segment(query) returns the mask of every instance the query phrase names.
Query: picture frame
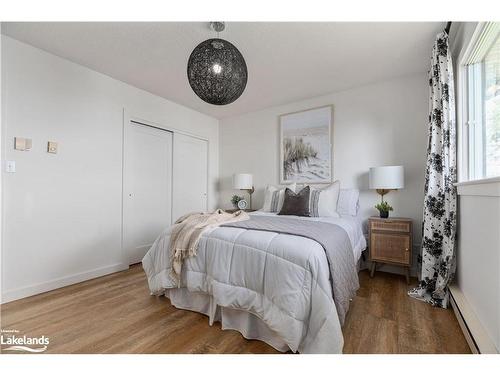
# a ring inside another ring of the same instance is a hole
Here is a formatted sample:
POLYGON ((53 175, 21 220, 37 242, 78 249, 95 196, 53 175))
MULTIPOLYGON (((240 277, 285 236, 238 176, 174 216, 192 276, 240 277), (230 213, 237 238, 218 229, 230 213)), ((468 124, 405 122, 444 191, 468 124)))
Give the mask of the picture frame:
POLYGON ((313 184, 331 183, 333 179, 333 141, 332 136, 333 120, 333 104, 300 111, 279 115, 280 153, 279 162, 280 184, 300 183, 313 184))

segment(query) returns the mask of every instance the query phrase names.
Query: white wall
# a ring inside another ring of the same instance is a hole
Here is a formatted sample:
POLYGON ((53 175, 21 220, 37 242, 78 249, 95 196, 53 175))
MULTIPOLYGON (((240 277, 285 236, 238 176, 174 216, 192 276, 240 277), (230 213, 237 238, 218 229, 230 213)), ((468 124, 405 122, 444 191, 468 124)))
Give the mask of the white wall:
POLYGON ((122 200, 122 133, 124 108, 130 116, 153 122, 159 125, 192 133, 209 140, 209 207, 214 208, 216 204, 216 185, 218 177, 218 120, 133 87, 2 35, 2 118, 3 160, 16 160, 17 172, 13 174, 3 172, 3 213, 2 298, 4 302, 77 281, 122 269, 121 234, 122 200), (15 136, 33 138, 33 149, 28 152, 14 151, 13 140, 15 136), (49 140, 59 142, 59 153, 55 155, 46 153, 46 145, 49 140))
POLYGON ((462 300, 469 305, 464 308, 472 311, 471 315, 463 314, 470 327, 478 326, 470 319, 478 319, 481 326, 478 332, 472 332, 483 353, 500 352, 500 210, 500 178, 487 183, 465 183, 458 187, 460 211, 459 215, 456 283, 458 290, 463 296, 462 300))
POLYGON ((474 182, 467 182, 467 151, 465 104, 464 98, 465 88, 463 84, 465 77, 464 67, 460 63, 479 23, 473 22, 459 23, 452 34, 452 51, 455 67, 455 78, 457 82, 457 111, 459 178, 461 182, 458 186, 459 201, 458 224, 457 268, 454 285, 451 290, 464 319, 482 353, 500 353, 500 190, 500 178, 486 180, 474 182))
POLYGON ((339 179, 343 188, 357 188, 361 190, 361 214, 365 217, 378 214, 373 207, 381 198, 373 191, 368 190, 368 171, 370 167, 386 165, 405 165, 405 189, 390 193, 385 197, 394 207, 393 215, 414 218, 414 243, 420 244, 424 177, 427 145, 428 80, 426 73, 420 74, 331 94, 222 120, 220 124, 220 167, 221 185, 220 206, 229 207, 231 194, 240 193, 231 188, 231 175, 237 172, 253 173, 256 190, 253 201, 254 208, 259 208, 263 202, 263 190, 266 184, 279 184, 279 115, 333 103, 333 174, 335 179, 339 179))

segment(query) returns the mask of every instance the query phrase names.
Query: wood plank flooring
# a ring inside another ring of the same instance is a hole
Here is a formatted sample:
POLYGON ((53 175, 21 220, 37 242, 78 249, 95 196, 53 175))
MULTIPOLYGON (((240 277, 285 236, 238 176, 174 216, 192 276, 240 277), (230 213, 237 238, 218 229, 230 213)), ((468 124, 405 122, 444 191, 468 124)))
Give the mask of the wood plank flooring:
MULTIPOLYGON (((459 354, 471 353, 468 345, 451 308, 447 310, 435 307, 407 296, 408 285, 404 276, 380 272, 376 273, 373 279, 369 278, 368 271, 361 271, 360 276, 360 287, 347 315, 345 324, 343 328, 345 342, 344 347, 344 353, 398 353, 407 354, 414 353, 459 354)), ((417 280, 413 279, 412 287, 417 284, 417 280)))
MULTIPOLYGON (((237 331, 222 331, 219 323, 209 326, 207 317, 201 314, 177 309, 170 305, 168 298, 149 296, 145 275, 141 267, 137 265, 125 271, 88 281, 10 303, 1 306, 1 328, 6 329, 17 329, 20 335, 25 334, 32 337, 44 335, 51 339, 46 353, 278 353, 273 348, 258 340, 246 340, 237 331)), ((344 328, 344 353, 470 353, 469 349, 452 311, 435 308, 406 296, 407 287, 404 277, 378 272, 372 280, 366 271, 361 271, 360 276, 361 287, 351 306, 344 328)))

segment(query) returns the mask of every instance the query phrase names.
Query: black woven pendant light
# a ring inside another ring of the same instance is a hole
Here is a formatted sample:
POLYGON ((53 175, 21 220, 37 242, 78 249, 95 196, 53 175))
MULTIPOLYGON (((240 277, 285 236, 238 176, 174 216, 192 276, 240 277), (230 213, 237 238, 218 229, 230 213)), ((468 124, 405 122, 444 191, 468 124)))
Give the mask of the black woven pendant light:
MULTIPOLYGON (((225 40, 217 38, 212 38, 200 43, 192 52, 188 61, 187 72, 189 83, 194 92, 205 102, 216 105, 225 105, 233 102, 240 97, 246 87, 247 79, 247 69, 245 61, 238 49, 232 44, 225 40)), ((224 23, 220 22, 211 22, 211 28, 218 32, 224 30, 224 23)))

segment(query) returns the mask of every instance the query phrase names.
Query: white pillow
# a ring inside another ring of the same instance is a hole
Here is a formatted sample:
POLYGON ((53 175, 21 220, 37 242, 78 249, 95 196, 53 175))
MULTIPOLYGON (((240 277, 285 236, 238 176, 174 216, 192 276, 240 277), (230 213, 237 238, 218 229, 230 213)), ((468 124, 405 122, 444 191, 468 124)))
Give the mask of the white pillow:
POLYGON ((287 187, 294 192, 296 191, 296 183, 291 184, 285 187, 279 187, 271 185, 268 185, 265 190, 265 194, 264 203, 262 211, 269 212, 278 212, 280 211, 284 201, 284 192, 287 187))
POLYGON ((337 180, 333 183, 323 188, 315 188, 311 187, 309 206, 310 213, 311 217, 337 217, 341 216, 337 212, 337 204, 339 196, 340 186, 340 181, 337 180))
POLYGON ((356 216, 358 211, 359 205, 359 189, 341 189, 339 194, 337 206, 337 212, 341 215, 347 215, 356 216))

